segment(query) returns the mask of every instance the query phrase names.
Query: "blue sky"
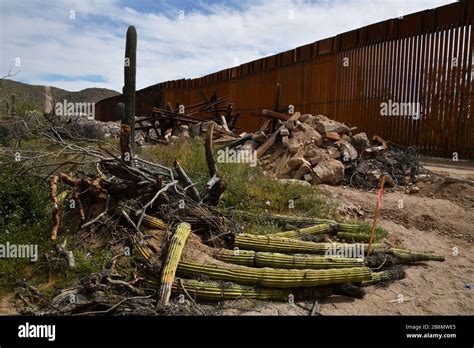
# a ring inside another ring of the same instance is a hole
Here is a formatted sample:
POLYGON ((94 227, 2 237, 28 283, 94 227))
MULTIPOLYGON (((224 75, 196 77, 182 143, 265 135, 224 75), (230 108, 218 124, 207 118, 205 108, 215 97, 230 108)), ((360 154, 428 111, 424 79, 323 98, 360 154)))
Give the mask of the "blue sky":
POLYGON ((165 80, 197 77, 289 49, 375 22, 454 2, 453 0, 332 0, 309 1, 299 0, 205 0, 198 1, 178 0, 48 0, 0 0, 0 75, 5 75, 11 67, 17 73, 12 79, 28 83, 50 85, 74 91, 89 87, 103 87, 120 91, 123 84, 123 62, 126 30, 129 25, 135 25, 138 33, 137 68, 137 87, 142 88, 165 80))

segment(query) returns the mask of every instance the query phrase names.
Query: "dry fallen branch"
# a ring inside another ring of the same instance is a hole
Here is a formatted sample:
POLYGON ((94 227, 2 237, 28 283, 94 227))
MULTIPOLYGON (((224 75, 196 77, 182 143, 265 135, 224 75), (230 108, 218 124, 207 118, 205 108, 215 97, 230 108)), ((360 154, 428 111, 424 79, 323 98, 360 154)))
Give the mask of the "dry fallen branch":
POLYGON ((174 181, 167 184, 157 192, 151 200, 144 206, 140 217, 137 224, 137 228, 138 230, 142 222, 147 208, 151 206, 159 196, 161 194, 166 191, 172 186, 176 185, 178 182, 176 181, 174 181))
POLYGON ((174 166, 176 171, 178 175, 178 179, 182 185, 184 187, 190 198, 197 202, 199 202, 201 199, 199 192, 186 173, 180 165, 179 160, 176 158, 174 162, 174 166))
POLYGON ((208 126, 207 131, 205 145, 205 150, 206 160, 209 172, 210 179, 207 184, 204 196, 205 201, 209 203, 212 206, 217 206, 220 200, 221 196, 226 189, 226 185, 225 181, 218 176, 218 169, 214 158, 213 151, 213 137, 214 123, 212 123, 208 126))
POLYGON ((59 177, 55 175, 55 176, 51 177, 50 186, 51 190, 50 194, 53 205, 53 210, 52 214, 53 218, 53 223, 51 233, 51 238, 52 240, 56 240, 59 228, 60 228, 60 221, 59 204, 57 196, 58 188, 59 177))
POLYGON ((212 178, 218 175, 218 171, 216 163, 213 154, 213 141, 214 123, 211 123, 208 127, 206 133, 205 148, 205 152, 206 160, 209 172, 209 176, 212 178))
POLYGON ((139 299, 147 299, 153 296, 154 295, 149 295, 145 296, 136 296, 122 299, 121 301, 117 302, 117 303, 106 310, 98 311, 91 311, 83 312, 71 315, 75 316, 93 315, 98 314, 106 314, 112 311, 124 303, 124 302, 131 301, 139 299))
POLYGON ((110 200, 110 195, 107 195, 105 206, 105 208, 103 212, 99 214, 94 218, 81 226, 81 228, 84 228, 89 226, 93 224, 98 221, 107 214, 109 208, 110 200))
POLYGON ((179 283, 181 288, 185 294, 192 303, 201 313, 201 314, 205 316, 206 315, 205 311, 201 308, 191 296, 186 289, 184 283, 183 284, 183 279, 179 279, 179 283))
POLYGON ((74 269, 75 267, 75 261, 74 254, 72 250, 67 250, 66 247, 67 239, 66 239, 60 244, 56 244, 55 246, 58 252, 67 260, 69 268, 74 269))
POLYGON ((79 196, 79 194, 77 190, 73 190, 73 197, 76 204, 78 208, 80 218, 83 223, 86 219, 86 218, 83 205, 81 200, 79 196))

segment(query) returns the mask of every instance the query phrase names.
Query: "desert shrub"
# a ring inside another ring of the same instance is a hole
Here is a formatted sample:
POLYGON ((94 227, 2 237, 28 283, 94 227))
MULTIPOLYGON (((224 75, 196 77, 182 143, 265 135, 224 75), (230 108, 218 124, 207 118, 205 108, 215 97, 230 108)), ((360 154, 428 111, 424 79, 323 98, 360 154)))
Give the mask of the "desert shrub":
POLYGON ((0 145, 6 146, 10 144, 12 140, 20 140, 28 138, 30 134, 25 126, 24 120, 21 118, 4 118, 0 120, 0 145))
MULTIPOLYGON (((37 245, 39 254, 50 248, 49 233, 51 216, 49 208, 50 208, 48 184, 28 175, 17 175, 17 168, 12 167, 10 168, 2 167, 0 171, 0 244, 5 245, 10 244, 37 245)), ((29 267, 33 265, 30 259, 20 258, 2 258, 0 261, 0 292, 5 291, 14 286, 24 275, 25 270, 29 267)))
POLYGON ((48 213, 49 193, 47 183, 29 175, 17 175, 16 168, 12 167, 8 168, 2 167, 0 174, 0 203, 0 230, 12 226, 27 224, 29 225, 40 222, 50 217, 48 213))
POLYGON ((23 280, 31 281, 35 284, 49 283, 59 287, 66 287, 77 282, 88 274, 101 271, 111 257, 109 249, 91 250, 88 245, 75 247, 75 236, 63 234, 59 241, 67 238, 67 248, 74 251, 76 263, 76 269, 70 269, 65 258, 59 256, 54 250, 54 243, 50 240, 51 222, 51 203, 49 195, 49 183, 27 174, 23 175, 17 175, 17 168, 13 167, 9 168, 1 167, 0 172, 0 244, 4 246, 8 244, 36 245, 38 249, 38 259, 35 261, 28 258, 0 258, 0 294, 9 291, 17 286, 23 280), (49 254, 48 258, 43 256, 49 254))
POLYGON ((80 122, 82 123, 77 123, 77 127, 75 129, 76 134, 83 138, 94 139, 103 140, 105 137, 103 130, 100 124, 89 122, 80 122))
POLYGON ((15 111, 16 115, 21 116, 21 117, 26 116, 28 112, 32 112, 36 111, 37 112, 41 112, 40 108, 36 103, 31 100, 24 100, 17 105, 19 106, 16 106, 15 111))

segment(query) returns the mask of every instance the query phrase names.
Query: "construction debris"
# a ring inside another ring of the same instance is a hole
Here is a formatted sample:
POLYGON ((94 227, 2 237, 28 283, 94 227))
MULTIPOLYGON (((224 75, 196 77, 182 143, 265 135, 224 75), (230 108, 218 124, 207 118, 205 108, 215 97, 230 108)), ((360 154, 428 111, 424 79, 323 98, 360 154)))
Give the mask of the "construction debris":
POLYGON ((166 109, 154 108, 152 116, 136 118, 136 129, 142 132, 137 138, 138 144, 159 142, 169 144, 179 139, 185 140, 191 137, 205 137, 212 129, 214 144, 221 145, 222 149, 231 149, 237 153, 245 154, 255 151, 259 164, 266 173, 282 179, 292 179, 305 181, 311 184, 326 184, 335 185, 342 184, 371 189, 377 187, 381 178, 385 175, 387 187, 405 187, 407 192, 414 193, 417 188, 409 188, 419 181, 432 182, 437 177, 418 164, 416 151, 411 148, 405 148, 389 142, 376 135, 370 139, 364 132, 354 133, 357 128, 348 126, 322 115, 302 114, 298 112, 291 114, 275 110, 264 109, 260 112, 252 112, 252 115, 265 118, 263 125, 253 133, 237 133, 236 123, 241 114, 232 114, 233 104, 228 101, 228 97, 218 98, 215 93, 209 101, 203 94, 204 102, 188 106, 181 105, 177 101, 175 110, 169 102, 166 109))
MULTIPOLYGON (((269 127, 262 127, 259 131, 268 137, 253 138, 252 149, 256 149, 260 165, 266 173, 271 174, 283 179, 290 179, 303 180, 313 184, 325 183, 332 185, 343 184, 368 188, 376 188, 382 176, 386 176, 386 185, 390 187, 401 186, 408 187, 421 180, 426 182, 433 181, 435 176, 418 164, 414 149, 401 147, 390 143, 375 134, 370 141, 365 133, 351 133, 356 130, 322 115, 301 114, 286 115, 263 110, 262 115, 278 120, 280 127, 271 134, 269 127)), ((248 151, 249 147, 244 147, 238 142, 233 142, 238 145, 233 148, 238 151, 248 151)), ((414 192, 415 188, 411 188, 409 192, 414 192)))
POLYGON ((209 100, 203 96, 206 100, 200 103, 187 106, 180 104, 178 101, 174 109, 170 102, 165 109, 154 107, 151 116, 135 117, 135 129, 137 133, 136 141, 138 145, 143 145, 146 143, 169 143, 181 138, 184 139, 191 137, 201 136, 207 129, 209 125, 214 124, 214 131, 219 135, 215 138, 221 137, 230 141, 237 139, 238 135, 231 132, 236 129, 236 123, 241 115, 232 113, 233 104, 229 102, 229 97, 222 97, 218 98, 215 92, 209 100))

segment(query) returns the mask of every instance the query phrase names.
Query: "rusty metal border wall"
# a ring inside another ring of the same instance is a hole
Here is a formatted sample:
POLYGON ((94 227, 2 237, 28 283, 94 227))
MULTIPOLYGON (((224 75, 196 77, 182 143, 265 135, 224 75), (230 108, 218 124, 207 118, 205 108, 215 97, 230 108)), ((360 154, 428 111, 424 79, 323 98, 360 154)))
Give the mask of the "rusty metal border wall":
MULTIPOLYGON (((460 158, 474 159, 474 123, 472 117, 472 110, 474 106, 473 74, 474 18, 474 1, 463 1, 377 23, 277 54, 198 78, 169 81, 148 87, 137 92, 137 115, 149 115, 153 106, 162 106, 168 102, 189 105, 202 101, 202 92, 209 97, 215 90, 219 96, 229 95, 237 110, 245 114, 237 125, 246 130, 253 130, 262 123, 262 119, 251 116, 250 112, 273 107, 276 82, 281 84, 281 105, 294 105, 296 110, 304 113, 323 114, 364 131, 369 135, 377 134, 396 143, 407 146, 415 146, 426 156, 451 157, 456 152, 460 158), (388 116, 382 110, 389 110, 388 116)), ((96 105, 96 118, 104 121, 117 119, 116 105, 121 99, 121 95, 103 100, 96 105)))

